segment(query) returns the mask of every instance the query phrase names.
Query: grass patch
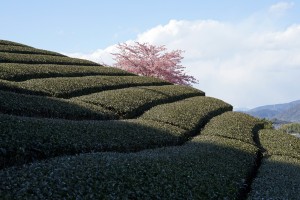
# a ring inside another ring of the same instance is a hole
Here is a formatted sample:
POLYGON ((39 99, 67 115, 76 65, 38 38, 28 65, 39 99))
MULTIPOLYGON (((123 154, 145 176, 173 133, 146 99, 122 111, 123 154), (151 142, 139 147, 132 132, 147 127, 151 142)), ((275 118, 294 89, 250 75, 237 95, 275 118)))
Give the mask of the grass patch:
POLYGON ((95 93, 88 95, 74 98, 74 99, 97 105, 100 105, 114 111, 125 118, 131 118, 141 114, 146 110, 150 108, 159 104, 167 103, 172 101, 181 100, 184 98, 195 96, 201 96, 206 95, 201 91, 188 86, 170 85, 163 86, 155 86, 141 87, 127 88, 115 90, 104 91, 99 93, 95 93))
POLYGON ((15 63, 34 64, 63 64, 80 65, 84 65, 88 66, 90 65, 94 66, 99 64, 96 63, 91 61, 75 58, 64 57, 58 56, 48 55, 28 54, 9 53, 5 52, 0 52, 0 63, 15 63))
POLYGON ((27 54, 36 54, 47 55, 58 56, 67 57, 63 55, 55 52, 39 49, 34 48, 30 47, 19 46, 11 45, 2 45, 0 42, 0 52, 16 53, 27 54))
POLYGON ((257 138, 257 133, 259 129, 263 128, 263 124, 257 119, 249 115, 243 113, 235 112, 227 112, 215 117, 207 124, 205 129, 201 133, 201 134, 206 135, 213 135, 218 136, 235 139, 252 144, 256 145, 258 141, 256 140, 257 138))
POLYGON ((107 109, 97 106, 93 105, 82 102, 76 102, 55 98, 19 94, 11 92, 0 91, 0 113, 10 114, 24 116, 32 117, 53 118, 58 118, 78 120, 87 119, 107 120, 112 119, 116 119, 119 117, 107 109))
POLYGON ((271 156, 263 159, 261 167, 260 167, 258 175, 254 181, 252 185, 252 191, 250 192, 249 199, 299 199, 300 171, 300 159, 283 156, 271 156))
POLYGON ((21 169, 15 168, 11 168, 0 171, 0 193, 6 198, 22 199, 31 198, 53 198, 60 199, 64 198, 97 199, 116 199, 120 198, 131 199, 223 199, 232 199, 236 198, 239 189, 243 183, 244 178, 254 162, 256 149, 253 145, 234 140, 211 136, 201 136, 182 146, 164 148, 153 150, 146 150, 141 152, 128 154, 112 153, 102 153, 84 154, 76 156, 61 157, 23 167, 21 169))
POLYGON ((0 79, 15 81, 22 81, 30 79, 39 78, 65 77, 85 76, 98 75, 105 75, 110 76, 108 75, 118 76, 129 75, 133 76, 133 74, 127 72, 116 68, 111 67, 95 66, 87 66, 65 65, 43 64, 30 64, 8 63, 0 63, 0 79))
POLYGON ((0 134, 1 138, 0 142, 0 156, 1 164, 0 168, 4 167, 33 161, 37 159, 44 159, 61 155, 98 151, 114 151, 125 152, 157 147, 180 144, 185 140, 186 131, 173 126, 156 122, 144 120, 108 121, 75 121, 19 117, 0 114, 0 134))
POLYGON ((297 138, 291 135, 276 130, 264 129, 259 132, 259 135, 261 144, 266 151, 266 155, 280 155, 284 156, 293 157, 300 159, 300 142, 299 138, 297 138))
POLYGON ((210 97, 203 97, 194 97, 172 103, 165 104, 156 106, 152 108, 143 114, 140 118, 143 119, 147 119, 161 122, 174 125, 186 130, 193 132, 202 127, 213 117, 224 112, 232 110, 232 106, 228 104, 221 100, 210 97))

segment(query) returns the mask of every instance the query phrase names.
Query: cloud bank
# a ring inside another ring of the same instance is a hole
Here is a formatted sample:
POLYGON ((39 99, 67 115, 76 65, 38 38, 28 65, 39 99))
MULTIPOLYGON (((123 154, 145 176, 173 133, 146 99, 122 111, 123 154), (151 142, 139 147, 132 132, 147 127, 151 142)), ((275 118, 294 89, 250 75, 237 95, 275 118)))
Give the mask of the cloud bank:
MULTIPOLYGON (((185 50, 183 64, 186 68, 187 73, 194 76, 199 80, 199 84, 193 86, 206 92, 207 96, 212 96, 226 101, 230 103, 235 107, 248 107, 250 108, 261 105, 292 101, 300 98, 299 92, 300 78, 300 24, 293 24, 284 28, 266 26, 265 28, 261 28, 262 19, 257 19, 257 23, 253 22, 253 18, 250 20, 246 19, 238 23, 234 23, 212 20, 197 20, 193 21, 183 20, 172 20, 168 23, 164 25, 159 25, 136 36, 136 40, 142 42, 148 42, 152 44, 165 45, 169 50, 178 49, 185 50)), ((113 60, 110 53, 116 51, 116 46, 114 45, 103 49, 97 50, 89 54, 68 54, 69 56, 78 57, 109 64, 113 64, 113 60)), ((268 12, 281 14, 292 7, 294 3, 278 3, 270 7, 268 12)))

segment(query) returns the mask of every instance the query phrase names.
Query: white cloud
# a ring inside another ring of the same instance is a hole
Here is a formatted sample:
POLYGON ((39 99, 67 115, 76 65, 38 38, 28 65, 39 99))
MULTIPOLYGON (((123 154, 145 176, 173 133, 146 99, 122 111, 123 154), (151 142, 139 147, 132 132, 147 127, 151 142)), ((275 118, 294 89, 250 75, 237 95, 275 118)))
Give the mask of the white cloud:
MULTIPOLYGON (((300 83, 300 24, 295 24, 283 29, 260 29, 256 31, 253 21, 249 24, 241 23, 231 24, 213 20, 198 20, 194 21, 176 20, 171 20, 168 24, 155 27, 138 35, 136 40, 142 42, 147 42, 159 45, 166 45, 168 49, 178 49, 185 50, 183 65, 187 67, 186 71, 197 78, 200 83, 194 86, 204 91, 208 96, 212 96, 226 101, 237 107, 252 107, 260 105, 292 101, 300 98, 298 91, 300 83)), ((112 57, 110 53, 116 50, 115 45, 102 50, 97 50, 91 54, 83 55, 72 55, 75 56, 109 64, 113 63, 112 57)), ((273 11, 281 9, 281 10, 289 8, 284 4, 276 4, 271 7, 273 11)))
POLYGON ((294 3, 292 2, 279 2, 275 4, 274 3, 271 7, 270 5, 269 12, 269 13, 277 15, 277 14, 280 15, 284 14, 287 10, 291 9, 294 5, 294 3))

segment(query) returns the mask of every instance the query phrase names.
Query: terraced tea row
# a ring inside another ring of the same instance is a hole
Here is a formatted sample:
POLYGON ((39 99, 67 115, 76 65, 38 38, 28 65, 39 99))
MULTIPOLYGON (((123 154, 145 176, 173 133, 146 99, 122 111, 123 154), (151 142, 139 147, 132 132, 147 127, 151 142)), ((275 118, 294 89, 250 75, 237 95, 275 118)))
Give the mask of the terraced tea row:
POLYGON ((259 120, 249 115, 246 115, 242 113, 236 112, 227 112, 223 114, 216 117, 211 120, 207 126, 209 126, 209 128, 202 131, 202 135, 212 135, 233 139, 239 140, 243 142, 255 145, 259 144, 257 131, 263 128, 263 123, 259 120), (253 133, 251 134, 245 134, 245 132, 249 133, 253 133))
POLYGON ((24 81, 30 79, 44 78, 63 77, 89 76, 93 75, 118 76, 134 76, 134 75, 125 71, 115 68, 111 67, 95 66, 88 66, 66 65, 42 64, 30 64, 8 63, 0 63, 0 79, 8 80, 13 81, 24 81))
MULTIPOLYGON (((5 115, 1 115, 0 126, 3 140, 1 146, 3 152, 7 152, 3 159, 7 163, 21 163, 37 157, 47 158, 60 155, 92 151, 109 151, 132 150, 148 148, 155 146, 177 145, 181 144, 194 134, 191 130, 196 127, 202 128, 204 122, 216 115, 223 112, 221 110, 228 105, 221 101, 217 104, 215 99, 207 97, 196 97, 202 99, 207 98, 201 102, 215 102, 214 107, 206 108, 206 104, 199 105, 203 110, 202 112, 196 111, 190 113, 190 118, 197 116, 199 124, 187 131, 179 127, 173 126, 167 123, 162 123, 143 119, 124 121, 78 121, 56 120, 32 118, 23 118, 5 115), (139 125, 134 128, 130 123, 138 123, 139 125), (126 128, 130 125, 131 129, 126 128), (39 154, 36 157, 35 153, 39 154)), ((186 103, 184 99, 178 102, 186 103)), ((186 117, 184 120, 190 121, 186 117)))
POLYGON ((250 199, 299 199, 300 171, 300 140, 293 136, 280 132, 276 130, 262 130, 259 134, 261 143, 265 150, 263 160, 257 176, 253 183, 251 192, 249 196, 250 199))
MULTIPOLYGON (((0 185, 0 191, 4 197, 19 199, 39 197, 44 198, 87 198, 103 199, 108 198, 141 198, 184 199, 188 198, 193 199, 234 199, 238 197, 240 188, 244 186, 244 180, 248 175, 256 161, 256 154, 258 150, 256 146, 238 140, 208 134, 197 136, 182 146, 168 147, 152 150, 145 150, 140 152, 127 154, 117 153, 103 153, 83 154, 76 156, 59 157, 43 162, 37 162, 21 168, 11 168, 0 171, 0 177, 2 181, 0 185)), ((248 136, 255 134, 248 130, 254 130, 255 122, 254 127, 245 129, 241 128, 233 129, 234 125, 228 124, 227 134, 242 131, 248 136)), ((214 128, 214 122, 206 126, 204 131, 210 133, 210 127, 214 128)), ((244 123, 246 118, 241 118, 237 124, 244 123)), ((224 115, 225 120, 229 115, 224 115)), ((231 123, 236 122, 228 120, 231 123)))
POLYGON ((143 119, 156 121, 173 125, 181 128, 195 133, 198 129, 206 124, 211 118, 224 112, 232 110, 232 105, 228 104, 221 100, 210 97, 193 97, 184 100, 172 103, 159 105, 152 108, 143 114, 140 118, 143 119))
POLYGON ((205 96, 204 92, 190 87, 185 86, 173 85, 167 85, 163 86, 158 86, 138 87, 126 88, 122 89, 105 91, 98 93, 94 93, 89 95, 77 97, 71 100, 81 101, 92 104, 101 106, 114 111, 119 115, 125 118, 132 118, 137 116, 141 114, 152 107, 161 104, 168 103, 184 99, 189 97, 196 96, 205 96))
POLYGON ((56 97, 69 98, 76 96, 79 96, 107 90, 123 88, 137 86, 144 86, 167 85, 171 85, 171 83, 155 78, 150 77, 132 76, 88 76, 84 77, 61 77, 55 78, 33 79, 27 81, 21 82, 13 82, 2 80, 0 80, 0 89, 12 91, 20 93, 31 94, 43 95, 56 97))
POLYGON ((102 107, 78 101, 73 101, 47 97, 40 96, 19 94, 11 92, 5 92, 0 90, 0 113, 15 115, 31 117, 52 118, 59 118, 75 120, 89 119, 92 120, 101 120, 118 119, 118 116, 112 112, 102 107))
POLYGON ((17 117, 8 115, 0 114, 1 142, 1 164, 0 168, 7 166, 26 163, 38 159, 42 159, 69 154, 74 154, 86 152, 103 151, 120 151, 124 152, 170 145, 176 145, 184 142, 186 131, 171 125, 145 120, 107 121, 75 121, 61 120, 17 117))
POLYGON ((0 40, 0 44, 3 45, 17 46, 28 47, 30 46, 28 46, 20 43, 4 40, 0 40))
POLYGON ((0 42, 0 52, 16 53, 27 54, 37 54, 46 55, 59 56, 66 57, 66 56, 55 52, 44 50, 34 48, 30 47, 19 46, 11 45, 2 45, 0 42))
POLYGON ((97 65, 97 64, 91 61, 75 58, 64 57, 58 56, 48 55, 28 54, 9 53, 5 52, 0 52, 0 63, 17 63, 36 64, 58 64, 65 65, 63 64, 80 65, 84 65, 89 66, 87 65, 93 66, 97 65))

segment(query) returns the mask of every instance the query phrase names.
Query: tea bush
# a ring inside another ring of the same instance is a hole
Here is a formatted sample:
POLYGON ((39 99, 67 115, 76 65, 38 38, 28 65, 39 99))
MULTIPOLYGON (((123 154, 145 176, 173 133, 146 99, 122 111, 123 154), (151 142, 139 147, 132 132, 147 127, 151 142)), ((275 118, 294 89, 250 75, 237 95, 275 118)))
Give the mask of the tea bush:
POLYGON ((2 45, 0 42, 0 52, 16 53, 29 54, 40 54, 45 55, 60 56, 67 57, 63 55, 55 52, 43 50, 42 49, 38 49, 30 47, 19 46, 11 45, 2 45))
POLYGON ((5 92, 0 90, 0 113, 12 114, 14 115, 34 117, 51 118, 60 118, 77 120, 88 119, 106 120, 111 119, 116 119, 119 117, 107 109, 102 107, 82 102, 77 102, 54 98, 30 95, 19 94, 11 92, 5 92))
POLYGON ((98 64, 91 61, 75 58, 64 57, 58 56, 48 55, 28 54, 9 53, 5 52, 0 52, 0 63, 17 63, 36 64, 63 64, 82 65, 90 65, 94 66, 98 64))
POLYGON ((257 140, 258 130, 263 128, 263 123, 259 120, 247 114, 236 112, 227 112, 215 117, 205 126, 209 127, 200 133, 206 135, 214 135, 229 138, 235 139, 252 144, 256 145, 258 141, 257 140))
POLYGON ((127 199, 212 199, 234 199, 238 196, 239 188, 243 186, 244 180, 255 161, 255 154, 257 149, 252 145, 234 140, 211 136, 201 136, 182 146, 168 147, 152 150, 147 150, 135 153, 124 154, 120 153, 103 153, 83 154, 76 156, 59 157, 43 162, 37 162, 21 168, 11 168, 0 171, 0 193, 6 198, 22 199, 31 198, 53 198, 60 199, 64 198, 95 199, 117 199, 121 197, 127 199))
POLYGON ((60 156, 68 154, 76 154, 85 152, 102 151, 117 151, 122 152, 135 151, 148 148, 160 147, 170 145, 182 144, 185 140, 186 131, 170 125, 146 120, 129 120, 123 121, 119 120, 111 121, 77 121, 61 120, 21 117, 0 114, 0 134, 1 138, 0 143, 1 150, 0 152, 1 168, 12 165, 21 164, 39 159, 44 159, 56 156, 60 156))
POLYGON ((133 76, 133 74, 127 72, 116 68, 111 67, 95 66, 88 66, 66 65, 42 64, 31 64, 9 63, 0 63, 0 79, 15 81, 24 81, 30 79, 42 78, 65 77, 88 76, 94 75, 119 76, 128 75, 133 76))
POLYGON ((232 110, 232 105, 228 104, 221 100, 210 97, 196 96, 198 97, 193 97, 172 103, 164 104, 154 107, 144 113, 140 118, 145 119, 152 120, 174 125, 186 130, 193 132, 204 126, 209 120, 215 116, 223 113, 224 112, 232 110))
POLYGON ((201 96, 206 95, 202 91, 195 89, 191 87, 175 85, 166 85, 162 86, 134 87, 115 90, 104 91, 99 93, 95 93, 88 95, 77 97, 73 99, 93 104, 102 106, 114 111, 120 115, 126 118, 131 118, 141 114, 145 111, 152 107, 157 105, 174 101, 182 100, 182 99, 194 96, 201 96))

